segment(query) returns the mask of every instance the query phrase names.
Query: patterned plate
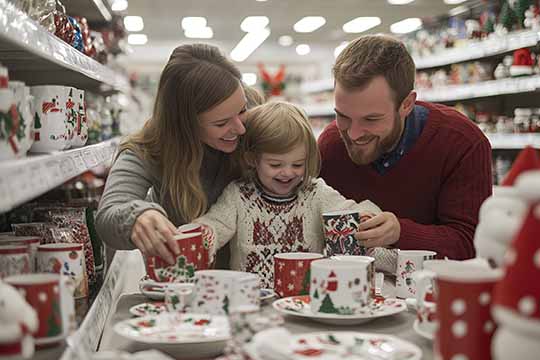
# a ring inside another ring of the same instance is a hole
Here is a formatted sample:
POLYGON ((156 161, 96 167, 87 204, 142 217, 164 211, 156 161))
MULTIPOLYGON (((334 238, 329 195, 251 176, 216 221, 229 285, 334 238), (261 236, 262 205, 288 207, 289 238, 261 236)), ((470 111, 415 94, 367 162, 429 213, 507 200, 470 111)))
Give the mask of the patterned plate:
POLYGON ((433 332, 431 332, 420 325, 418 319, 415 319, 413 326, 414 331, 419 335, 425 338, 425 339, 432 340, 434 339, 435 335, 433 332))
POLYGON ((140 343, 155 344, 179 344, 202 343, 221 342, 230 339, 230 331, 227 317, 223 316, 185 313, 185 314, 165 312, 159 315, 151 315, 138 318, 128 319, 117 323, 114 327, 115 332, 124 337, 140 343))
POLYGON ((311 319, 318 322, 337 325, 350 325, 363 323, 379 317, 390 316, 406 310, 406 306, 405 301, 399 299, 378 297, 374 298, 362 313, 348 315, 313 313, 310 307, 310 297, 306 295, 304 296, 296 296, 284 298, 274 301, 272 305, 278 311, 284 314, 307 318, 311 319))
MULTIPOLYGON (((380 360, 384 359, 401 360, 419 360, 422 356, 422 350, 413 344, 390 335, 354 332, 338 332, 323 332, 292 335, 287 349, 280 348, 279 353, 276 351, 277 358, 284 358, 284 354, 288 360, 301 360, 310 359, 333 360, 343 359, 360 360, 380 360)), ((262 345, 251 342, 244 348, 249 356, 254 360, 260 360, 264 359, 258 352, 262 345)), ((280 347, 284 346, 280 343, 280 347)))
POLYGON ((133 315, 139 317, 150 315, 158 315, 161 313, 166 311, 166 305, 162 302, 155 302, 151 303, 143 303, 130 307, 129 312, 133 315))

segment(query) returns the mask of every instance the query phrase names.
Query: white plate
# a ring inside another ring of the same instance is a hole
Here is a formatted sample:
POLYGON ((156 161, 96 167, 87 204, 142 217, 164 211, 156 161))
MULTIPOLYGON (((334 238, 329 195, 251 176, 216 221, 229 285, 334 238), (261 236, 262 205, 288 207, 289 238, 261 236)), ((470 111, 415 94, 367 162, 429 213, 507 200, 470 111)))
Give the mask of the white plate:
POLYGON ((166 311, 166 305, 162 302, 155 302, 153 303, 143 303, 132 306, 128 311, 133 315, 139 317, 151 315, 158 315, 166 311))
POLYGON ((309 304, 310 298, 306 295, 302 296, 296 296, 284 298, 274 301, 272 305, 278 311, 284 314, 301 317, 308 318, 318 322, 337 325, 350 325, 363 323, 376 318, 388 316, 396 314, 406 310, 406 305, 403 300, 394 298, 386 298, 378 297, 370 302, 369 307, 368 305, 362 313, 348 315, 313 313, 309 304))
MULTIPOLYGON (((290 341, 287 345, 291 355, 286 358, 289 360, 304 360, 308 359, 331 360, 345 359, 358 360, 375 360, 381 359, 404 360, 419 360, 422 356, 422 352, 419 347, 411 343, 390 335, 369 333, 353 332, 345 332, 335 331, 333 332, 323 332, 292 335, 290 341)), ((252 360, 263 360, 266 358, 258 353, 258 348, 257 344, 250 343, 243 348, 252 360)))
POLYGON ((415 319, 413 326, 414 331, 419 335, 429 340, 433 340, 435 335, 435 334, 426 329, 423 328, 420 324, 418 320, 419 319, 415 319))
POLYGON ((114 326, 114 331, 121 336, 128 339, 165 352, 174 357, 180 357, 188 354, 192 357, 208 357, 220 355, 230 337, 230 330, 227 317, 216 315, 196 314, 188 313, 184 314, 176 313, 163 313, 159 315, 153 315, 125 320, 118 323, 114 326))

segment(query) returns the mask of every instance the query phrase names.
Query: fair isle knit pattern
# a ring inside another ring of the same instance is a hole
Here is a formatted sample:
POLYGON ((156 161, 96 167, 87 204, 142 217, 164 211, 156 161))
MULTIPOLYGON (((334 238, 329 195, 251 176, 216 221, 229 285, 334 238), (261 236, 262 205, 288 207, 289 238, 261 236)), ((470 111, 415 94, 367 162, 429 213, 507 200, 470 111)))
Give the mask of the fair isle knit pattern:
POLYGON ((300 190, 297 197, 287 202, 275 202, 263 196, 261 190, 252 182, 234 182, 228 185, 219 199, 206 214, 194 221, 203 225, 209 241, 212 256, 222 246, 231 240, 231 269, 236 270, 257 273, 261 280, 261 287, 273 288, 273 275, 274 271, 273 258, 275 254, 287 252, 322 252, 324 245, 322 218, 322 212, 352 209, 374 213, 379 213, 380 209, 370 201, 364 201, 359 204, 352 200, 348 200, 326 184, 322 179, 315 179, 304 189, 300 190))

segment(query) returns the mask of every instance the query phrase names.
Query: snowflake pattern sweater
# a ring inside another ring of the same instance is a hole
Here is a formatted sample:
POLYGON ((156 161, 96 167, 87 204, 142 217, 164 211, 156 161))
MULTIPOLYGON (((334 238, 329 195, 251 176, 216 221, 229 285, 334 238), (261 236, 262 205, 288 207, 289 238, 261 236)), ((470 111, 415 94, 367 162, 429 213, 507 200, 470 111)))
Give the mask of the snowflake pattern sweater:
POLYGON ((251 182, 234 181, 227 186, 221 196, 205 215, 193 221, 202 224, 205 228, 205 236, 209 241, 212 258, 218 249, 231 241, 231 269, 236 270, 257 273, 261 280, 261 288, 273 288, 273 256, 278 253, 291 252, 322 252, 324 245, 322 218, 322 212, 352 209, 376 213, 381 211, 376 205, 367 200, 360 203, 345 198, 338 192, 330 187, 321 179, 314 179, 307 187, 299 192, 297 197, 288 202, 276 202, 266 199, 257 185, 251 182))

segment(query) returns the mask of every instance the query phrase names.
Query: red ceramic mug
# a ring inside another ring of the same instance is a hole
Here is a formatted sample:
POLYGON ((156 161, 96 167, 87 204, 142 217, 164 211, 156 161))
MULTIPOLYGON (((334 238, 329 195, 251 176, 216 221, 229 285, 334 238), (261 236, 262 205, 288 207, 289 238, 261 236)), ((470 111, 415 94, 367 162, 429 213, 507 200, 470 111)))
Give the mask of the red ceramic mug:
POLYGON ((274 255, 274 291, 281 297, 285 297, 301 295, 309 295, 310 275, 310 265, 312 261, 323 258, 323 255, 318 253, 312 253, 292 252, 274 255))
POLYGON ((189 282, 193 281, 196 270, 208 269, 209 265, 209 251, 208 246, 204 243, 201 232, 195 232, 191 233, 183 233, 175 235, 174 239, 177 243, 180 249, 180 253, 175 260, 175 264, 171 265, 159 256, 148 256, 146 259, 146 267, 148 275, 155 281, 160 282, 189 282))

